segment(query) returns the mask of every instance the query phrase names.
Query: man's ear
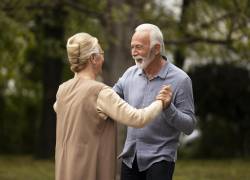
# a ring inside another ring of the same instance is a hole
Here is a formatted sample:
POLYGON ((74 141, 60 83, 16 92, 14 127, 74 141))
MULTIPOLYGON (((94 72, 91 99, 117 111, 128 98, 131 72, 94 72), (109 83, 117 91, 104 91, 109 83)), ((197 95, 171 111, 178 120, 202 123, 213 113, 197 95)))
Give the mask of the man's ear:
POLYGON ((159 44, 155 44, 154 47, 154 54, 156 55, 160 54, 161 45, 159 44))

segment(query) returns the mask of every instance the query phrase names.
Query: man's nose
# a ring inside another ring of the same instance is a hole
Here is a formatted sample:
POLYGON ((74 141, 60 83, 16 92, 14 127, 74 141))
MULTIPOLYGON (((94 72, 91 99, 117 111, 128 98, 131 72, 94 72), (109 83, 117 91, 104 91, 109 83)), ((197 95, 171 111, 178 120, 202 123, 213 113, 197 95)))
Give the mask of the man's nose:
POLYGON ((137 56, 138 55, 138 51, 136 49, 132 49, 131 52, 132 56, 137 56))

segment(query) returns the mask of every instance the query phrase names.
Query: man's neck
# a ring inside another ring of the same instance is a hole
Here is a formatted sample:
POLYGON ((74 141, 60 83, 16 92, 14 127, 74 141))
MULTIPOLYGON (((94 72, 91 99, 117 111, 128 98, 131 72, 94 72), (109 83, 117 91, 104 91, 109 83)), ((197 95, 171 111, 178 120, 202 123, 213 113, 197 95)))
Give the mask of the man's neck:
POLYGON ((146 75, 149 79, 153 78, 154 76, 160 72, 161 68, 165 65, 166 61, 160 56, 158 57, 156 57, 144 70, 144 71, 146 75))

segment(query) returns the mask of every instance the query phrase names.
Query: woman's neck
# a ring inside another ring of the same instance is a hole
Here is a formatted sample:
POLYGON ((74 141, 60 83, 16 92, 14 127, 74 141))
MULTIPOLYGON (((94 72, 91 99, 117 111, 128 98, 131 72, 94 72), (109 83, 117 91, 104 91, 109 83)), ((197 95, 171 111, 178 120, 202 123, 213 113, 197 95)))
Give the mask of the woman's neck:
POLYGON ((78 77, 84 79, 96 80, 96 76, 92 71, 88 71, 88 69, 85 69, 79 72, 75 73, 75 77, 78 77))

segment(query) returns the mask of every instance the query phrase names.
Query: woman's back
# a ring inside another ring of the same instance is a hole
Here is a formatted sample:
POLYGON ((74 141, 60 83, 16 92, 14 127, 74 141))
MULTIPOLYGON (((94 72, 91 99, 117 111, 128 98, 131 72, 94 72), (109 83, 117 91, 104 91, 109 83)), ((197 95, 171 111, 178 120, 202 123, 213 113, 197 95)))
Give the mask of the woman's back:
POLYGON ((62 84, 59 88, 57 96, 57 123, 56 156, 56 180, 68 180, 72 179, 76 180, 80 179, 89 180, 109 180, 114 179, 115 165, 115 155, 116 157, 115 149, 116 145, 115 141, 116 133, 114 121, 101 119, 97 111, 96 105, 98 94, 105 85, 96 81, 83 79, 76 77, 62 84))

